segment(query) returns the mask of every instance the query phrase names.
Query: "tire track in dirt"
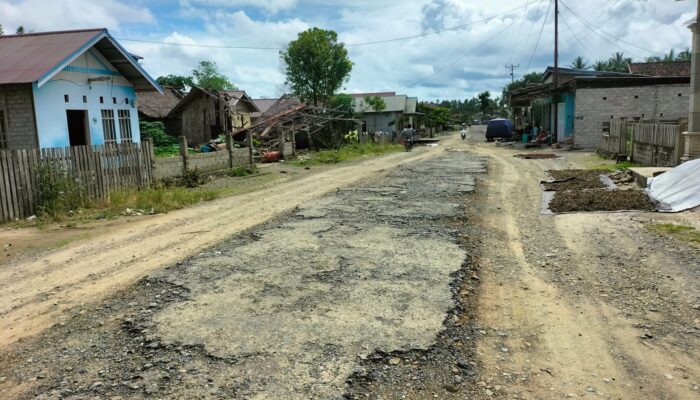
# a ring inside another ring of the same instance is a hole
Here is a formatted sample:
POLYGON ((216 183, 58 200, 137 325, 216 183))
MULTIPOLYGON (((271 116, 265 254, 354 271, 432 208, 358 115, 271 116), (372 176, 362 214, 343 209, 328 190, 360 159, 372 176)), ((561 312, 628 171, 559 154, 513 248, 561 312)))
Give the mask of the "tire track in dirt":
POLYGON ((70 245, 39 257, 4 265, 0 271, 0 346, 4 346, 21 338, 33 335, 54 324, 65 320, 67 309, 78 313, 83 304, 99 300, 113 292, 166 265, 188 256, 227 237, 268 220, 324 194, 351 184, 375 174, 381 174, 401 164, 432 158, 444 153, 446 145, 430 148, 418 148, 412 153, 398 153, 337 168, 268 189, 206 203, 186 209, 135 222, 105 235, 70 245))

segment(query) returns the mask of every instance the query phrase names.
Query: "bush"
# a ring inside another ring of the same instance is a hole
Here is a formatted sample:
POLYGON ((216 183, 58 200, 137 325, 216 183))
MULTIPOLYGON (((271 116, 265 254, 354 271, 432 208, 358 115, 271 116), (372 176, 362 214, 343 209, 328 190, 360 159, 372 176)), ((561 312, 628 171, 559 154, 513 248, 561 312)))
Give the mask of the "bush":
POLYGON ((241 166, 235 167, 227 171, 227 175, 233 177, 243 177, 258 173, 257 167, 254 163, 252 166, 241 166))
POLYGON ((139 121, 142 141, 149 138, 153 139, 154 147, 165 147, 173 145, 178 145, 178 139, 165 133, 163 122, 159 122, 139 121))
POLYGON ((199 172, 195 169, 196 170, 187 171, 180 176, 177 181, 178 186, 190 188, 194 188, 200 185, 202 181, 199 172))
POLYGON ((39 163, 35 172, 36 176, 36 185, 37 189, 36 198, 38 214, 57 219, 66 214, 82 207, 86 204, 87 198, 76 181, 59 165, 49 163, 39 163))

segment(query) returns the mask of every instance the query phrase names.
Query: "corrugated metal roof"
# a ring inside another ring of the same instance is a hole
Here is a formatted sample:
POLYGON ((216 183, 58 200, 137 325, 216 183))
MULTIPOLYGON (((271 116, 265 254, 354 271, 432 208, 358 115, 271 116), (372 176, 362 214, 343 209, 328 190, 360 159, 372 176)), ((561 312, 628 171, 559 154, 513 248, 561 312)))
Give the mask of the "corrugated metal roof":
POLYGON ((59 64, 77 51, 88 42, 104 32, 104 29, 88 29, 84 30, 36 33, 0 36, 0 84, 19 83, 29 83, 37 81, 59 64))
POLYGON ((386 97, 395 96, 397 92, 372 92, 370 93, 358 93, 350 94, 352 97, 357 98, 363 98, 368 96, 371 97, 377 96, 380 97, 386 97))
MULTIPOLYGON (((407 95, 397 95, 395 96, 391 96, 381 97, 385 104, 385 108, 381 112, 406 112, 407 95)), ((355 97, 354 100, 354 105, 355 111, 368 113, 375 112, 374 110, 370 109, 368 105, 364 102, 364 97, 355 97)))
POLYGON ((37 82, 39 87, 76 58, 92 47, 96 48, 122 75, 132 83, 137 90, 154 90, 161 91, 162 89, 125 49, 124 50, 108 32, 105 28, 80 30, 47 32, 0 36, 0 84, 37 82))

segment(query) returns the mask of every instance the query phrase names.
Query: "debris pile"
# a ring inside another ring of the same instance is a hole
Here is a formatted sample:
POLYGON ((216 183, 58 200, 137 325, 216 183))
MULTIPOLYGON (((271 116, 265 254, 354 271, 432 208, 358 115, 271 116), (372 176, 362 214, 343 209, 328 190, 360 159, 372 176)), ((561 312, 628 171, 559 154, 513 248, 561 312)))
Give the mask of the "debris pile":
POLYGON ((517 154, 513 156, 517 158, 528 159, 549 159, 558 158, 561 156, 551 153, 532 153, 528 154, 517 154))
POLYGON ((555 180, 547 182, 542 182, 546 191, 574 190, 578 190, 604 188, 605 186, 600 180, 601 171, 591 170, 570 169, 568 170, 549 170, 548 173, 555 180))

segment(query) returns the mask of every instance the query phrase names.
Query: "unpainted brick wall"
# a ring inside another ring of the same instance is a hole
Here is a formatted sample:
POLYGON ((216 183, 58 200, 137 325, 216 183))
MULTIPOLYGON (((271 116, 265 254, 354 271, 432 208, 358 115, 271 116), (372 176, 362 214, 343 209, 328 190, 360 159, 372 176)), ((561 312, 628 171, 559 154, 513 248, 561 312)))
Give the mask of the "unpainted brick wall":
POLYGON ((575 146, 593 151, 599 145, 602 135, 602 123, 625 117, 632 121, 636 118, 647 120, 673 120, 688 116, 690 85, 665 85, 611 88, 582 88, 576 90, 575 111, 575 146))
POLYGON ((31 84, 8 84, 6 85, 0 85, 0 109, 4 111, 6 123, 6 130, 8 149, 17 149, 34 148, 38 147, 33 105, 33 97, 31 84))

